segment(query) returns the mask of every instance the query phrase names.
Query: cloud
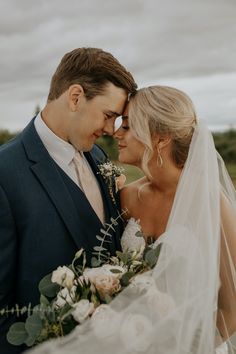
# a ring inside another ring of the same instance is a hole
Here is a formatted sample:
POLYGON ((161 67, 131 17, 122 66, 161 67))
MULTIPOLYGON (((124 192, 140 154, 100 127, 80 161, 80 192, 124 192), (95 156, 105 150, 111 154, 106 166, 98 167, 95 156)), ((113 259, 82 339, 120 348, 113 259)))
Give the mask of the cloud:
MULTIPOLYGON (((66 2, 62 0, 43 0, 35 2, 28 0, 2 0, 0 4, 0 120, 0 127, 6 125, 13 126, 13 111, 5 108, 14 105, 26 115, 29 105, 33 107, 40 102, 45 102, 51 77, 63 54, 77 47, 86 46, 100 47, 113 53, 134 75, 138 83, 174 78, 179 79, 225 73, 236 72, 236 3, 232 0, 164 0, 128 0, 71 0, 66 2)), ((26 120, 18 116, 18 121, 24 124, 26 120)))

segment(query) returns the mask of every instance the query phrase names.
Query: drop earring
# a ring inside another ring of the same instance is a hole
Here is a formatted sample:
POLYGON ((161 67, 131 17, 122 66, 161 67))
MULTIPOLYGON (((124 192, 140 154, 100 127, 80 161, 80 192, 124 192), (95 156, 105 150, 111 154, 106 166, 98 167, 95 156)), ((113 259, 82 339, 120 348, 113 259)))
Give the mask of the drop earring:
POLYGON ((158 147, 157 150, 158 154, 157 159, 157 164, 160 168, 161 167, 163 166, 163 159, 161 155, 160 150, 158 147))

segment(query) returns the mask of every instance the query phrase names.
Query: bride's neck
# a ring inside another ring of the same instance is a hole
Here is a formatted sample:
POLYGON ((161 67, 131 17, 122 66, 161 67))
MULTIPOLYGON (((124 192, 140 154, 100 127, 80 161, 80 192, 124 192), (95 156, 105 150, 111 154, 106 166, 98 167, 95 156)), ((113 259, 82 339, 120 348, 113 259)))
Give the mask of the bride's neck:
POLYGON ((177 167, 173 164, 172 163, 166 164, 160 167, 156 165, 156 163, 150 165, 149 168, 151 174, 151 177, 146 176, 147 179, 150 184, 150 186, 152 189, 162 193, 165 194, 175 193, 179 180, 182 170, 182 169, 177 167))

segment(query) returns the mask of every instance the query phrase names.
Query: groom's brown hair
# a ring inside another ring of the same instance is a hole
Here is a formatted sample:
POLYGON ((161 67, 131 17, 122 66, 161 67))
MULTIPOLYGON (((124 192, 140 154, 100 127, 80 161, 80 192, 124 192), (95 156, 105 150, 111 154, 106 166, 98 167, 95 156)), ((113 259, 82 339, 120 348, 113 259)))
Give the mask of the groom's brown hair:
POLYGON ((134 94, 137 88, 137 86, 130 72, 125 69, 113 55, 98 48, 78 48, 64 55, 52 78, 48 98, 48 102, 58 98, 73 84, 80 84, 83 88, 87 99, 91 99, 97 95, 104 92, 106 84, 109 82, 113 83, 117 87, 122 88, 128 93, 134 94))

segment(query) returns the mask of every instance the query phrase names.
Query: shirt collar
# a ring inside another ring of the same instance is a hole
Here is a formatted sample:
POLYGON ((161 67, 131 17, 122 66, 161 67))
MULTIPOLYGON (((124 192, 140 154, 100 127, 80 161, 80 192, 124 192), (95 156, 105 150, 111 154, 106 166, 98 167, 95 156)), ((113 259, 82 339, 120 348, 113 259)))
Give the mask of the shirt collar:
POLYGON ((41 114, 41 112, 39 112, 34 121, 35 128, 37 132, 48 152, 52 158, 58 162, 60 162, 69 165, 72 160, 74 156, 76 151, 74 147, 70 144, 59 137, 49 128, 43 120, 41 114))

